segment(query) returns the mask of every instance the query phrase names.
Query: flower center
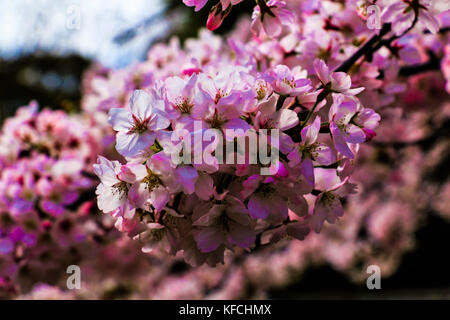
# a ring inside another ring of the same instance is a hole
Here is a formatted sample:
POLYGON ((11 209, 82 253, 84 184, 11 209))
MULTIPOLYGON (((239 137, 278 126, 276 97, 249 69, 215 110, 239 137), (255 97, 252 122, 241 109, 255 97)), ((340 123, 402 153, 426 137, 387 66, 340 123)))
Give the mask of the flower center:
POLYGON ((283 82, 292 88, 295 88, 296 87, 296 83, 295 83, 293 78, 289 79, 285 77, 283 80, 283 82))
POLYGON ((141 134, 148 130, 147 124, 148 126, 149 119, 147 119, 143 121, 133 115, 134 125, 129 131, 128 133, 134 133, 141 134))
POLYGON ((260 83, 257 88, 256 91, 257 95, 257 99, 260 100, 264 99, 266 95, 266 86, 262 83, 260 83))
POLYGON ((221 209, 221 214, 215 217, 212 223, 212 225, 219 226, 225 230, 225 231, 229 231, 229 225, 228 220, 229 220, 226 214, 226 209, 224 205, 221 205, 220 211, 221 209))
POLYGON ((171 228, 175 228, 177 225, 177 219, 179 219, 170 214, 166 213, 163 217, 163 224, 167 227, 171 228))
POLYGON ((318 156, 318 154, 317 150, 321 149, 318 142, 311 143, 313 144, 302 146, 300 147, 300 151, 301 151, 303 155, 310 155, 313 159, 318 156))
POLYGON ((33 200, 34 196, 33 191, 29 189, 25 189, 22 194, 23 199, 30 201, 33 200))
POLYGON ((322 195, 322 200, 324 204, 328 207, 332 207, 334 202, 336 198, 336 197, 333 193, 329 192, 325 192, 323 196, 322 195))
POLYGON ((159 177, 159 176, 155 174, 150 171, 148 176, 143 179, 142 182, 146 185, 146 189, 150 192, 151 192, 160 185, 162 184, 162 182, 159 177))
POLYGON ((152 229, 150 235, 151 233, 151 240, 149 241, 153 241, 157 242, 161 241, 166 231, 165 228, 160 228, 162 229, 152 229))
POLYGON ((323 60, 326 61, 330 59, 331 55, 331 50, 322 48, 319 48, 317 55, 318 58, 323 60))
POLYGON ((214 98, 214 103, 217 104, 221 98, 227 96, 227 92, 226 94, 222 89, 218 89, 216 93, 215 100, 214 98))
POLYGON ((265 198, 270 198, 273 194, 275 192, 275 188, 269 184, 263 184, 260 189, 259 191, 262 193, 265 198))
POLYGON ((192 107, 193 109, 193 104, 186 98, 182 98, 178 103, 176 106, 180 111, 181 113, 186 114, 190 114, 192 107))
POLYGON ((140 87, 143 82, 144 79, 143 79, 142 75, 137 74, 135 75, 134 75, 132 80, 134 85, 137 87, 140 87))
POLYGON ((57 202, 56 203, 60 202, 61 198, 60 194, 56 193, 52 193, 50 196, 50 200, 53 202, 57 202))
POLYGON ((31 219, 27 219, 23 224, 25 230, 29 231, 33 231, 37 230, 37 224, 35 220, 31 219))
POLYGON ((263 123, 260 124, 260 128, 265 129, 273 129, 277 128, 277 122, 272 119, 267 119, 261 122, 263 123))
POLYGON ((114 195, 118 195, 120 199, 121 199, 128 194, 129 187, 127 183, 123 181, 120 181, 112 186, 113 188, 112 192, 114 195))
POLYGON ((225 122, 225 121, 221 119, 217 113, 216 111, 213 116, 209 119, 205 121, 209 124, 211 128, 219 129, 225 122))

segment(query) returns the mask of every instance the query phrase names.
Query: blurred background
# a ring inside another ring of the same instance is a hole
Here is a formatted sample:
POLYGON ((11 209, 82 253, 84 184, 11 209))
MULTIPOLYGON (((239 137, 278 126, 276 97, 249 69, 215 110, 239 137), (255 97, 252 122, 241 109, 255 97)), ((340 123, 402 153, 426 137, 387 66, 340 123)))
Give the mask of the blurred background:
MULTIPOLYGON (((205 23, 211 3, 196 14, 192 8, 184 6, 180 0, 59 0, 0 0, 0 121, 14 114, 16 109, 32 100, 38 100, 40 105, 72 112, 80 110, 83 73, 96 62, 110 68, 121 68, 145 59, 148 50, 155 42, 166 41, 173 36, 178 36, 182 42, 187 38, 196 36, 205 23)), ((332 263, 311 263, 300 272, 294 270, 289 280, 266 288, 268 298, 450 298, 450 223, 445 217, 449 207, 423 206, 413 202, 423 198, 409 198, 413 213, 421 216, 413 226, 408 229, 408 243, 394 259, 391 273, 381 281, 382 290, 368 290, 364 280, 366 264, 354 264, 351 272, 332 263)), ((409 194, 420 193, 429 196, 422 188, 426 188, 425 180, 441 185, 446 183, 450 168, 450 154, 444 147, 439 162, 429 166, 430 170, 420 173, 418 183, 414 184, 409 194)), ((375 141, 376 150, 368 152, 368 158, 380 165, 402 171, 406 168, 396 162, 399 151, 375 141)), ((449 125, 447 120, 438 135, 445 140, 433 137, 405 152, 408 159, 416 152, 430 153, 439 143, 448 146, 449 125)), ((242 15, 251 15, 252 2, 246 1, 233 11, 216 33, 227 33, 242 15)), ((189 272, 187 265, 181 264, 174 267, 174 274, 189 272)), ((399 220, 399 237, 404 237, 402 226, 406 222, 399 220)), ((367 230, 358 230, 358 237, 365 238, 367 230)), ((441 194, 443 202, 448 202, 449 192, 441 194)), ((383 188, 383 175, 379 174, 378 184, 383 188)), ((411 166, 422 166, 422 162, 418 161, 411 166)), ((351 215, 359 215, 357 207, 351 215)), ((340 254, 339 248, 332 249, 340 254)), ((302 259, 309 259, 307 254, 302 259)))
MULTIPOLYGON (((116 0, 63 0, 56 2, 48 0, 0 0, 0 115, 1 119, 14 114, 16 108, 27 103, 32 99, 39 101, 41 105, 70 110, 79 108, 81 79, 84 71, 95 61, 109 68, 122 68, 145 59, 147 52, 154 42, 164 41, 175 35, 180 37, 181 41, 197 35, 199 28, 203 27, 212 3, 207 4, 198 14, 178 0, 133 0, 131 6, 128 1, 116 0)), ((218 33, 226 33, 242 14, 251 14, 253 6, 244 3, 230 15, 218 33)))

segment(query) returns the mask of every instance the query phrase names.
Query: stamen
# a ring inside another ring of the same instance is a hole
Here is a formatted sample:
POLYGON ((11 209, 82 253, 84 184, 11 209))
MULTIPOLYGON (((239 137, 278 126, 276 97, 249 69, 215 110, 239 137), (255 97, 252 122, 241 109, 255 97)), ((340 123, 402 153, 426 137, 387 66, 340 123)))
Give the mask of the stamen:
POLYGON ((133 115, 134 125, 129 131, 128 133, 136 133, 141 134, 147 131, 148 129, 148 127, 147 126, 150 119, 145 119, 147 120, 141 121, 140 119, 133 115))
POLYGON ((159 177, 159 176, 155 174, 149 170, 149 175, 142 180, 142 182, 146 185, 146 189, 150 192, 151 192, 156 188, 162 184, 162 182, 159 177))
POLYGON ((186 98, 182 98, 177 104, 176 107, 179 109, 181 113, 186 114, 190 114, 191 112, 192 107, 193 109, 193 104, 186 98))
POLYGON ((113 189, 112 193, 115 195, 119 195, 120 200, 121 199, 125 196, 127 196, 129 189, 129 185, 125 182, 123 181, 121 181, 113 185, 113 189))

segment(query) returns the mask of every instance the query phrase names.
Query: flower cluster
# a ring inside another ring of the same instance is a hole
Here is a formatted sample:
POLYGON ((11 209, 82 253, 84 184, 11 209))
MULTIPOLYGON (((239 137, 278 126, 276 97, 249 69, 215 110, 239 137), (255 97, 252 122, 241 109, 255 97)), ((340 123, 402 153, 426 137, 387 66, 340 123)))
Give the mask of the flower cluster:
MULTIPOLYGON (((19 297, 25 299, 55 299, 80 298, 85 299, 116 298, 167 299, 208 299, 277 298, 277 288, 285 288, 309 270, 319 265, 328 265, 358 283, 365 283, 367 276, 367 267, 374 264, 380 266, 382 277, 389 277, 400 265, 402 254, 414 248, 416 230, 430 230, 426 223, 427 218, 436 220, 436 216, 427 214, 430 205, 439 213, 447 218, 450 216, 448 196, 449 181, 439 168, 444 168, 450 142, 447 135, 438 140, 429 140, 436 130, 449 120, 449 103, 445 101, 444 81, 439 76, 439 70, 425 75, 416 75, 405 81, 406 91, 396 99, 395 107, 380 110, 383 120, 377 130, 378 135, 374 143, 364 145, 358 156, 358 162, 351 179, 360 186, 360 192, 355 196, 349 197, 345 206, 345 215, 337 224, 328 226, 319 234, 313 234, 303 241, 280 242, 249 255, 239 252, 225 256, 226 265, 215 268, 202 267, 191 268, 180 261, 181 257, 168 259, 160 254, 153 254, 146 260, 122 239, 113 245, 104 246, 102 253, 80 265, 83 273, 81 290, 66 291, 56 286, 36 285, 30 293, 19 297), (412 108, 411 97, 415 97, 418 107, 412 108), (432 110, 419 108, 423 105, 434 106, 432 110), (132 274, 125 271, 132 269, 132 274)), ((295 291, 296 296, 311 295, 307 290, 295 291)), ((421 246, 435 245, 432 241, 420 242, 421 246)), ((314 196, 307 196, 307 201, 314 203, 314 196)), ((414 259, 418 259, 417 255, 412 254, 408 260, 414 259)), ((283 295, 287 295, 288 289, 282 289, 283 295)))
MULTIPOLYGON (((96 191, 99 209, 116 218, 116 227, 142 242, 144 252, 150 252, 156 248, 173 255, 181 254, 192 266, 206 263, 213 265, 223 261, 224 251, 239 248, 249 251, 284 238, 304 239, 312 229, 319 234, 325 222, 334 223, 344 214, 341 199, 357 189, 350 180, 355 160, 361 144, 374 138, 380 117, 375 109, 390 104, 405 88, 399 81, 400 68, 425 62, 430 51, 435 55, 443 55, 442 40, 421 42, 419 35, 423 30, 415 27, 420 21, 433 33, 441 22, 429 12, 432 7, 420 1, 403 2, 411 8, 405 18, 410 23, 404 31, 397 28, 398 19, 390 20, 398 8, 388 1, 379 4, 383 10, 383 30, 375 32, 367 28, 364 15, 355 13, 363 4, 351 1, 344 6, 327 1, 294 1, 288 4, 281 1, 258 1, 252 19, 251 27, 243 27, 231 34, 227 43, 203 30, 199 39, 188 39, 183 49, 175 39, 167 45, 157 45, 150 50, 147 61, 124 70, 93 74, 89 90, 97 103, 86 108, 101 111, 115 132, 116 149, 126 161, 113 161, 100 157, 94 168, 101 181, 96 191)), ((235 2, 223 1, 216 6, 207 24, 217 27, 235 2)), ((195 5, 198 11, 207 1, 186 1, 186 5, 195 5)))
POLYGON ((0 137, 0 161, 1 165, 0 186, 0 276, 3 280, 18 277, 23 272, 42 272, 47 268, 54 268, 72 248, 96 236, 102 236, 101 219, 93 219, 90 214, 93 203, 92 195, 96 180, 92 170, 92 164, 102 149, 97 136, 91 131, 87 121, 76 115, 68 115, 62 111, 54 111, 47 109, 40 111, 37 103, 33 102, 26 106, 19 108, 15 116, 6 120, 0 137))
MULTIPOLYGON (((404 35, 407 31, 415 26, 418 21, 422 27, 433 33, 437 33, 440 26, 440 21, 435 15, 436 12, 449 10, 448 4, 443 1, 419 0, 384 0, 380 1, 362 0, 354 0, 352 1, 347 1, 342 5, 358 12, 361 19, 370 19, 370 15, 374 13, 378 15, 374 18, 380 21, 373 21, 379 25, 383 23, 392 23, 392 30, 397 36, 404 35), (368 7, 377 5, 377 12, 370 11, 368 7)), ((252 16, 252 29, 255 34, 259 35, 263 34, 272 37, 281 35, 283 25, 295 29, 295 17, 285 1, 275 0, 256 0, 256 4, 252 16)), ((211 9, 206 26, 212 31, 220 26, 225 18, 230 12, 233 6, 244 0, 221 0, 211 9)), ((340 4, 332 4, 328 1, 323 2, 314 0, 303 1, 295 0, 288 4, 293 8, 301 6, 304 11, 309 11, 314 9, 319 10, 323 13, 336 13, 332 11, 340 10, 340 4)), ((188 6, 194 6, 196 12, 204 7, 208 0, 183 0, 183 3, 188 6)), ((337 29, 340 27, 328 21, 327 27, 337 29)), ((338 13, 342 19, 346 13, 338 13)))

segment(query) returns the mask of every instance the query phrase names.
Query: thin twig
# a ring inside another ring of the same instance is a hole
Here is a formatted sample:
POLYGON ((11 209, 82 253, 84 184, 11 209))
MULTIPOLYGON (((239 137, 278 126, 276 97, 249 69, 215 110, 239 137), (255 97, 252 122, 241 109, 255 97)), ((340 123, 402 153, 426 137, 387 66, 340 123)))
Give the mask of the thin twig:
POLYGON ((387 34, 391 29, 391 23, 384 23, 379 33, 373 36, 359 49, 349 58, 334 70, 336 72, 347 72, 351 69, 354 64, 358 59, 372 51, 373 53, 374 46, 382 40, 383 36, 387 34))

